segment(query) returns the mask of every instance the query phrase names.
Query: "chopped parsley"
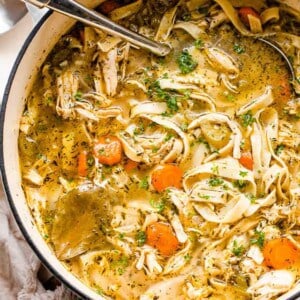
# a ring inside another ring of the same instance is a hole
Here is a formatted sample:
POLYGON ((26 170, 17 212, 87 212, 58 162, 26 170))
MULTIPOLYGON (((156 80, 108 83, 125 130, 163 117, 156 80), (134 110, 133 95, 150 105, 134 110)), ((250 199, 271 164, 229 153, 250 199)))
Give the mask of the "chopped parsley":
POLYGON ((234 95, 230 93, 228 93, 224 94, 224 95, 227 101, 232 102, 234 102, 236 99, 234 95))
POLYGON ((172 139, 174 136, 172 133, 168 133, 164 139, 165 143, 166 142, 172 139))
POLYGON ((168 96, 170 97, 167 97, 166 101, 168 109, 172 112, 177 112, 179 108, 178 105, 177 101, 177 97, 173 96, 168 96))
POLYGON ((94 158, 91 156, 89 156, 87 160, 87 163, 89 167, 92 167, 94 164, 94 158))
POLYGON ((285 146, 282 144, 281 144, 277 146, 275 150, 275 154, 278 155, 280 155, 283 150, 285 146))
POLYGON ((243 177, 247 176, 248 172, 246 171, 240 171, 239 174, 242 178, 243 177))
POLYGON ((47 97, 46 100, 46 105, 51 105, 54 101, 52 97, 47 97))
POLYGON ((191 92, 190 90, 182 90, 183 95, 183 99, 186 100, 188 100, 190 98, 191 92))
POLYGON ((84 100, 82 98, 82 94, 83 96, 82 92, 78 91, 74 94, 74 96, 75 100, 80 101, 84 100))
POLYGON ((200 49, 204 47, 204 43, 202 39, 198 38, 200 39, 196 39, 194 42, 194 46, 198 49, 200 49))
POLYGON ((187 13, 183 15, 182 19, 187 22, 188 21, 192 20, 191 19, 191 14, 189 13, 187 13))
POLYGON ((181 71, 181 73, 186 74, 190 73, 191 72, 196 68, 198 64, 197 62, 193 60, 192 56, 189 54, 187 50, 183 50, 180 55, 176 60, 179 67, 181 71))
POLYGON ((251 204, 255 204, 256 203, 256 199, 258 199, 252 194, 247 194, 246 196, 250 201, 251 204))
POLYGON ((97 286, 96 293, 102 296, 104 296, 103 288, 102 290, 99 286, 98 288, 97 286))
POLYGON ((157 153, 159 149, 159 147, 155 146, 153 146, 152 149, 152 153, 157 153))
POLYGON ((210 196, 208 195, 206 195, 198 193, 198 197, 204 199, 208 200, 209 198, 210 200, 210 196))
POLYGON ((112 269, 114 269, 118 274, 119 275, 123 275, 125 271, 126 267, 128 267, 129 263, 128 261, 128 257, 124 255, 123 255, 118 259, 120 260, 113 261, 111 264, 112 269))
POLYGON ((119 235, 119 239, 122 240, 124 240, 125 234, 124 233, 120 233, 119 235))
POLYGON ((241 54, 245 52, 245 51, 244 47, 239 44, 234 44, 233 49, 237 54, 241 54))
POLYGON ((186 262, 189 262, 191 259, 192 258, 190 254, 188 252, 185 256, 184 254, 184 258, 186 262))
POLYGON ((238 188, 241 189, 245 188, 247 186, 247 182, 243 180, 237 180, 233 182, 233 185, 238 188))
POLYGON ((242 122, 242 126, 245 127, 251 126, 254 122, 255 121, 255 117, 254 119, 251 112, 248 112, 240 116, 242 122))
POLYGON ((188 124, 187 123, 183 123, 180 127, 182 130, 182 131, 186 132, 188 128, 188 124))
POLYGON ((219 174, 219 170, 218 165, 214 165, 211 167, 211 171, 216 174, 219 174))
POLYGON ((177 112, 179 108, 178 105, 177 101, 177 97, 169 92, 162 89, 160 85, 158 79, 150 84, 148 91, 148 94, 161 100, 166 102, 167 106, 171 113, 177 112))
POLYGON ((133 135, 140 135, 140 134, 144 133, 145 129, 144 125, 143 123, 139 123, 139 125, 135 128, 133 133, 135 134, 133 135))
POLYGON ((140 247, 144 245, 146 241, 146 233, 144 231, 140 231, 136 234, 135 238, 137 242, 138 246, 140 246, 140 247))
POLYGON ((219 186, 223 184, 224 182, 223 180, 217 177, 213 177, 209 179, 208 184, 213 187, 219 186))
POLYGON ((238 257, 242 256, 242 255, 245 251, 245 250, 244 246, 240 245, 239 246, 236 240, 234 240, 233 243, 232 253, 236 256, 238 257))
POLYGON ((241 149, 243 150, 245 147, 245 141, 243 141, 245 140, 241 141, 240 146, 241 149))
POLYGON ((208 150, 210 150, 210 148, 209 144, 205 138, 201 137, 196 140, 197 143, 201 143, 205 145, 208 150))
POLYGON ((297 77, 296 80, 299 85, 300 83, 300 77, 297 77))
POLYGON ((147 190, 149 187, 148 176, 147 176, 143 178, 142 179, 139 183, 139 188, 147 190))
POLYGON ((261 248, 263 247, 265 239, 265 233, 263 231, 259 231, 255 229, 254 235, 255 234, 253 238, 250 239, 250 243, 253 245, 257 245, 261 248))
POLYGON ((150 205, 159 213, 163 212, 164 208, 165 210, 166 202, 162 199, 157 201, 153 199, 150 200, 150 205))

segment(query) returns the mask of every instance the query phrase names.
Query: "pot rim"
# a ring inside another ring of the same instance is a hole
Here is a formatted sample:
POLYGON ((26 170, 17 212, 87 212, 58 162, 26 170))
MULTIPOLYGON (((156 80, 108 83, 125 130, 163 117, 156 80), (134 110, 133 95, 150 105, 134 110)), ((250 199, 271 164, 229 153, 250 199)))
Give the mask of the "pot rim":
MULTIPOLYGON (((6 109, 7 104, 13 81, 14 81, 15 77, 19 64, 22 60, 27 49, 37 33, 42 26, 54 12, 49 10, 50 11, 46 12, 29 33, 19 52, 11 70, 8 79, 4 92, 2 100, 0 115, 0 168, 2 180, 3 185, 5 194, 9 205, 12 212, 15 220, 22 234, 26 241, 45 267, 57 278, 67 287, 73 292, 77 294, 81 299, 88 299, 86 295, 72 283, 68 280, 53 267, 46 257, 35 244, 31 238, 29 233, 23 225, 22 222, 22 217, 18 213, 12 195, 11 191, 9 187, 8 178, 5 167, 4 162, 4 145, 3 140, 4 132, 4 128, 6 109)), ((300 295, 300 290, 287 297, 281 299, 290 300, 294 300, 299 299, 300 295)))
POLYGON ((5 120, 6 108, 12 84, 15 78, 16 73, 19 65, 22 60, 27 49, 35 36, 39 30, 42 26, 54 12, 48 10, 42 17, 33 28, 30 32, 22 46, 19 52, 11 70, 8 79, 4 92, 2 102, 0 114, 0 169, 2 176, 2 181, 7 201, 13 214, 15 220, 22 234, 26 241, 45 267, 57 278, 67 287, 73 292, 77 294, 81 299, 87 299, 85 294, 77 288, 75 284, 73 284, 62 275, 58 272, 54 268, 43 253, 39 249, 31 238, 29 232, 25 228, 22 223, 22 217, 18 213, 12 195, 11 191, 9 186, 8 179, 4 162, 4 145, 3 141, 4 131, 4 124, 5 120))

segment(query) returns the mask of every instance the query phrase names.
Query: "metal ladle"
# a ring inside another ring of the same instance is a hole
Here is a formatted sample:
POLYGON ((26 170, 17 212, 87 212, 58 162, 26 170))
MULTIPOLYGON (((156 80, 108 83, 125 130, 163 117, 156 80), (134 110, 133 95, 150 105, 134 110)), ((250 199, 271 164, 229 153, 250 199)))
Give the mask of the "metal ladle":
POLYGON ((258 40, 270 46, 277 51, 277 52, 281 54, 281 55, 284 59, 287 65, 291 75, 291 80, 294 81, 295 81, 296 78, 294 70, 291 62, 287 56, 281 48, 274 42, 264 38, 258 38, 258 40))
POLYGON ((115 23, 108 18, 97 12, 93 10, 87 8, 74 0, 23 0, 24 2, 32 4, 40 8, 45 8, 45 7, 68 16, 88 25, 98 28, 112 35, 117 36, 125 40, 138 47, 148 50, 153 53, 159 56, 165 56, 172 50, 168 45, 156 42, 134 32, 129 30, 126 28, 115 23))
MULTIPOLYGON (((129 42, 134 45, 147 50, 159 56, 165 56, 169 53, 171 49, 168 45, 156 42, 134 32, 129 30, 126 28, 115 23, 108 18, 93 10, 87 8, 74 0, 21 0, 34 5, 40 8, 48 8, 78 20, 86 24, 100 29, 112 35, 117 36, 129 42)), ((257 39, 273 48, 283 57, 286 62, 291 74, 292 80, 295 81, 295 74, 291 62, 282 50, 273 42, 264 38, 259 38, 257 39)))

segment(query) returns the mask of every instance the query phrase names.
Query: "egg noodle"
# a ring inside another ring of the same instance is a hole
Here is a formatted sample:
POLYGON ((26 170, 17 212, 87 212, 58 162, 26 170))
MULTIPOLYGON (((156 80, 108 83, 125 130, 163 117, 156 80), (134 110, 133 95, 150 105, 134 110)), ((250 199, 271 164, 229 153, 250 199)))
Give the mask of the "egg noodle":
POLYGON ((300 92, 300 1, 194 0, 185 1, 139 0, 120 6, 121 1, 108 0, 100 5, 100 10, 112 6, 112 10, 104 11, 112 20, 152 39, 169 44, 173 49, 167 57, 158 57, 97 29, 79 24, 61 38, 42 66, 33 88, 27 98, 20 124, 19 149, 23 188, 38 229, 57 257, 67 269, 105 299, 177 299, 275 299, 297 286, 300 278, 300 100, 297 96, 300 92), (285 62, 278 52, 258 39, 262 37, 278 44, 287 55, 293 65, 296 79, 292 81, 285 62))

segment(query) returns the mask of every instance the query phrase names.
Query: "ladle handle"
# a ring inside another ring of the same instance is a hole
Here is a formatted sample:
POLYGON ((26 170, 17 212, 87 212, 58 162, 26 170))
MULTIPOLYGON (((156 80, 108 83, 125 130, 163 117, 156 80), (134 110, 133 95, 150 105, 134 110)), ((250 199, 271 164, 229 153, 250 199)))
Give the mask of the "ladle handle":
POLYGON ((46 7, 50 9, 58 12, 68 16, 88 25, 98 28, 112 35, 117 36, 125 40, 138 47, 148 50, 153 53, 159 56, 165 56, 169 53, 171 49, 168 45, 159 43, 151 40, 130 30, 115 23, 108 18, 97 12, 93 10, 87 8, 74 0, 23 0, 23 1, 34 5, 40 8, 46 7))

